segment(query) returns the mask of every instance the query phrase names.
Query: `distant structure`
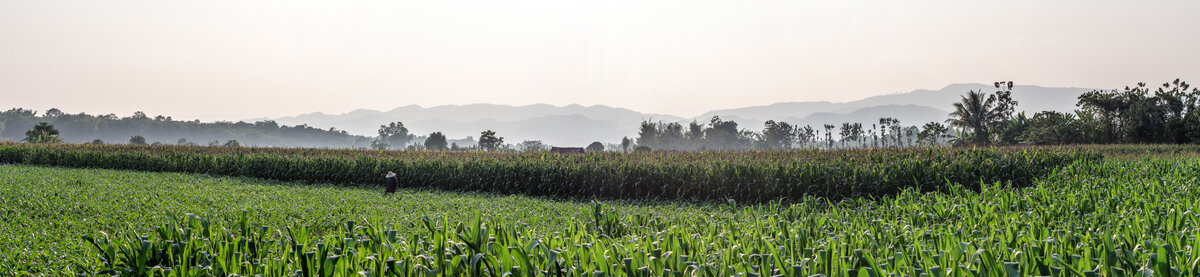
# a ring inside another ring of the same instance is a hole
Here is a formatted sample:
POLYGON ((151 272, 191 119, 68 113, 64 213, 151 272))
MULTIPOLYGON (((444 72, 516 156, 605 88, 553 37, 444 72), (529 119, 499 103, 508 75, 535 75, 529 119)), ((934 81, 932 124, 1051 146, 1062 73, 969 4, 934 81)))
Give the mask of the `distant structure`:
POLYGON ((585 153, 585 149, 581 147, 552 147, 550 151, 550 152, 560 154, 581 154, 585 153))

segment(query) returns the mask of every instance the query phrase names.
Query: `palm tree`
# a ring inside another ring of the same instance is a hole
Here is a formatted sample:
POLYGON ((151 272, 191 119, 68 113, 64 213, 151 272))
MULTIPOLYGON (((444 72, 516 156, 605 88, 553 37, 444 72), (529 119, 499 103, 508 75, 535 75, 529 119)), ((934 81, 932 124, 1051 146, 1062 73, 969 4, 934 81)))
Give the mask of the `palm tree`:
POLYGON ((961 101, 953 104, 955 110, 950 114, 951 118, 946 121, 951 125, 972 131, 971 142, 977 144, 985 144, 989 142, 991 136, 988 127, 993 122, 999 120, 1003 120, 1002 115, 994 110, 996 99, 994 95, 989 96, 982 92, 969 91, 967 95, 962 97, 961 101))
POLYGON ((63 141, 58 137, 60 133, 53 125, 51 125, 45 122, 41 122, 25 133, 27 137, 22 140, 31 143, 60 143, 63 141))

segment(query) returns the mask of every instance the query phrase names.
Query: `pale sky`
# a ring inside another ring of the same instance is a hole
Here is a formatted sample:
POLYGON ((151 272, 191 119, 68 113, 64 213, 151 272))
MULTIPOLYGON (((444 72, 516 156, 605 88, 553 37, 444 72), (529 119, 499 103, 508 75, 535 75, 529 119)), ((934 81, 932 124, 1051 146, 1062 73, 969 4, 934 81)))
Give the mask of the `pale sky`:
POLYGON ((285 116, 311 112, 342 113, 361 108, 383 110, 413 104, 425 106, 480 103, 519 105, 539 103, 616 106, 644 112, 693 116, 709 110, 795 101, 845 101, 916 89, 938 89, 948 84, 1008 80, 1030 85, 1115 88, 1143 81, 1154 84, 1177 78, 1200 81, 1200 1, 962 1, 674 1, 616 0, 594 1, 552 0, 522 1, 127 1, 0 0, 0 109, 19 107, 127 116, 138 110, 184 119, 221 120, 285 116))

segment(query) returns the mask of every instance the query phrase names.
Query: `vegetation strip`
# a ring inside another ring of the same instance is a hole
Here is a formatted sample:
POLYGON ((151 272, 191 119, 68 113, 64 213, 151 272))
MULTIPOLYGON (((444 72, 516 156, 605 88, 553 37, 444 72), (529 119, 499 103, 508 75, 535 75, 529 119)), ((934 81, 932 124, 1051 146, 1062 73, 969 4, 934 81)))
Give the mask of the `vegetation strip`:
POLYGON ((993 148, 973 149, 931 148, 898 150, 792 151, 669 153, 594 153, 575 155, 562 155, 547 153, 483 153, 436 151, 376 151, 170 146, 54 145, 0 144, 0 160, 37 165, 196 173, 307 182, 380 185, 384 172, 395 171, 402 187, 563 197, 581 199, 661 199, 719 201, 729 198, 746 204, 814 196, 833 199, 893 195, 907 189, 922 191, 945 191, 953 184, 962 184, 975 191, 981 183, 998 183, 1023 188, 1061 167, 1077 161, 1098 161, 1101 155, 1078 149, 1058 148, 993 148))

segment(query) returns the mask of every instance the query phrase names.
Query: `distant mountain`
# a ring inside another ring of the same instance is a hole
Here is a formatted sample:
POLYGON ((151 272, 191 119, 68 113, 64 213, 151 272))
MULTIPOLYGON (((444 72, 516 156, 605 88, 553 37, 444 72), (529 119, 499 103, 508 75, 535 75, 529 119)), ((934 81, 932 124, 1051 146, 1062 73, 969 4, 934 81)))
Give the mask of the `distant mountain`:
MULTIPOLYGON (((906 104, 926 106, 950 110, 953 103, 958 101, 970 90, 992 92, 996 90, 992 84, 951 84, 939 90, 917 90, 906 93, 876 96, 857 101, 846 103, 853 106, 862 107, 893 104, 905 105, 906 104)), ((1030 114, 1050 110, 1063 112, 1074 111, 1079 95, 1095 89, 1087 88, 1068 88, 1046 87, 1027 85, 1017 85, 1012 90, 1014 100, 1018 101, 1017 112, 1023 111, 1030 114)))
POLYGON ((752 119, 756 121, 764 121, 772 119, 793 118, 803 118, 814 113, 825 112, 834 112, 845 108, 845 103, 836 103, 824 101, 817 102, 793 102, 779 103, 763 106, 755 106, 731 109, 716 110, 708 112, 692 118, 702 122, 706 122, 714 116, 719 116, 723 118, 730 118, 737 117, 745 119, 752 119))
POLYGON ((217 122, 177 121, 161 115, 153 118, 146 116, 119 118, 112 116, 89 115, 84 113, 70 114, 57 110, 40 115, 31 110, 15 109, 0 113, 0 141, 18 141, 25 138, 25 132, 36 124, 43 122, 53 125, 60 133, 59 138, 68 143, 85 143, 97 140, 107 143, 129 143, 133 136, 141 136, 146 143, 185 144, 191 143, 202 145, 214 144, 222 145, 232 140, 246 146, 307 147, 333 148, 366 147, 372 138, 352 135, 345 132, 301 126, 284 126, 267 122, 217 122))
POLYGON ((675 115, 645 114, 630 110, 599 105, 591 106, 571 105, 559 107, 545 104, 514 106, 488 104, 439 106, 427 108, 414 105, 400 107, 389 111, 357 110, 341 115, 314 113, 274 119, 278 124, 293 125, 304 124, 326 128, 333 127, 355 134, 374 135, 382 124, 397 121, 404 122, 407 128, 416 135, 426 135, 432 132, 441 132, 450 138, 478 137, 482 130, 495 130, 498 136, 505 137, 505 142, 518 143, 524 140, 541 140, 550 145, 585 146, 594 141, 613 142, 636 132, 638 124, 644 119, 679 121, 684 119, 675 115))
MULTIPOLYGON (((875 96, 860 100, 842 103, 824 102, 792 102, 712 111, 697 116, 692 119, 707 119, 715 115, 723 117, 734 116, 761 121, 771 119, 792 118, 801 119, 817 113, 848 113, 869 107, 892 105, 904 105, 921 106, 948 111, 952 109, 952 105, 970 90, 992 92, 996 90, 993 85, 977 84, 953 84, 938 90, 919 89, 910 92, 875 96)), ((1019 102, 1017 112, 1024 111, 1030 114, 1045 110, 1066 111, 1074 110, 1078 95, 1094 89, 1080 88, 1056 88, 1024 85, 1013 87, 1013 99, 1019 102)))
POLYGON ((947 119, 948 112, 944 110, 924 106, 912 105, 884 105, 882 106, 874 106, 862 108, 848 113, 832 113, 824 112, 814 113, 802 119, 794 120, 784 120, 792 123, 802 125, 811 125, 815 128, 818 126, 826 124, 834 124, 840 126, 840 123, 862 123, 867 126, 878 123, 880 118, 890 117, 898 119, 902 125, 920 125, 932 121, 936 121, 941 122, 947 119))
POLYGON ((512 121, 501 121, 489 119, 465 122, 461 122, 438 119, 434 119, 406 122, 406 127, 418 135, 426 135, 435 130, 441 132, 452 138, 458 138, 470 136, 478 137, 482 130, 492 130, 496 132, 497 136, 504 137, 506 143, 519 143, 524 140, 541 140, 548 144, 559 146, 585 146, 593 141, 614 142, 635 131, 641 119, 611 120, 594 119, 578 114, 574 115, 551 115, 512 121))
MULTIPOLYGON (((600 105, 588 106, 575 105, 559 106, 544 104, 518 106, 482 104, 436 106, 427 108, 414 105, 402 106, 389 111, 357 110, 337 115, 314 113, 273 119, 280 124, 291 125, 305 124, 319 128, 335 127, 353 134, 372 136, 380 126, 389 122, 402 121, 415 135, 425 135, 439 130, 452 139, 478 136, 482 130, 494 130, 509 143, 518 143, 524 140, 540 140, 549 145, 562 146, 584 146, 595 140, 608 143, 618 142, 623 137, 634 137, 642 120, 684 123, 694 121, 706 123, 714 116, 738 122, 740 128, 759 130, 767 120, 785 121, 793 124, 818 126, 848 122, 877 123, 880 117, 895 117, 905 125, 916 125, 931 121, 945 121, 953 104, 969 90, 995 91, 994 86, 986 84, 953 84, 938 90, 920 90, 871 97, 855 101, 840 103, 823 101, 779 103, 768 105, 710 111, 690 118, 671 115, 642 113, 631 110, 600 105)), ((1018 111, 1025 111, 1031 114, 1045 110, 1072 111, 1078 95, 1093 89, 1079 88, 1056 88, 1023 85, 1013 88, 1013 98, 1019 102, 1018 111)))

